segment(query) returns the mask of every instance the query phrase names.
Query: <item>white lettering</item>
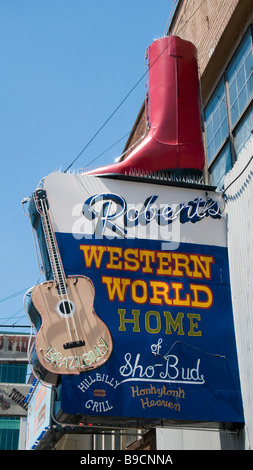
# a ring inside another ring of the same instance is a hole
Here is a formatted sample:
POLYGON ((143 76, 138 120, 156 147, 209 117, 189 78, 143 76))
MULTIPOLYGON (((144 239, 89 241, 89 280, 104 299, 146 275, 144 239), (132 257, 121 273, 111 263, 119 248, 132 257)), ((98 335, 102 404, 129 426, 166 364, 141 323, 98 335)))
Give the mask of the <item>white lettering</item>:
POLYGON ((51 364, 54 368, 70 370, 82 370, 86 367, 94 364, 98 362, 108 353, 109 349, 105 341, 101 338, 98 344, 94 346, 94 350, 91 350, 81 355, 67 356, 63 357, 62 353, 51 347, 42 355, 42 359, 46 362, 51 364))
POLYGON ((94 382, 101 382, 111 386, 114 390, 115 389, 121 384, 114 378, 110 378, 108 375, 104 374, 96 373, 94 380, 90 375, 81 382, 78 386, 79 390, 80 389, 84 394, 94 382))
POLYGON ((100 239, 104 237, 117 238, 147 238, 147 231, 150 232, 152 226, 152 236, 157 237, 158 233, 162 240, 177 242, 179 226, 174 227, 175 220, 182 224, 189 222, 194 223, 198 222, 207 217, 219 219, 223 216, 218 201, 214 200, 206 193, 206 200, 199 196, 192 201, 173 204, 158 204, 158 196, 154 195, 148 196, 143 203, 132 204, 128 204, 122 196, 115 194, 103 193, 89 197, 81 207, 79 203, 73 210, 72 215, 79 218, 73 223, 72 232, 76 239, 87 238, 94 234, 96 238, 100 239))
POLYGON ((132 359, 131 353, 126 353, 124 357, 125 363, 119 368, 119 372, 123 379, 121 383, 136 380, 146 381, 149 382, 150 380, 158 382, 162 382, 166 381, 176 383, 201 384, 205 383, 204 375, 200 373, 200 360, 198 357, 196 367, 191 368, 183 366, 179 363, 179 358, 175 355, 169 354, 163 357, 164 361, 158 364, 145 366, 141 365, 141 355, 137 354, 135 358, 132 359), (162 370, 158 371, 158 368, 162 368, 162 370))
POLYGON ((85 403, 85 407, 91 411, 91 412, 102 413, 106 412, 114 408, 110 405, 108 401, 109 400, 99 402, 91 400, 89 400, 85 403))

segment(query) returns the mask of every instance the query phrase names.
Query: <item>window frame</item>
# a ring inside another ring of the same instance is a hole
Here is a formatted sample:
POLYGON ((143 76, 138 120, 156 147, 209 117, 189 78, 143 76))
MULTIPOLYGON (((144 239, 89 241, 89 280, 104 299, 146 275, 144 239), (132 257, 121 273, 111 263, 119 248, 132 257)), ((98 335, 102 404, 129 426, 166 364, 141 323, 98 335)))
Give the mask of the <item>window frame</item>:
MULTIPOLYGON (((231 58, 220 76, 216 86, 203 111, 206 147, 206 157, 209 180, 211 180, 212 170, 218 162, 226 147, 229 145, 231 162, 231 169, 241 153, 236 154, 235 145, 235 134, 238 129, 247 115, 253 108, 253 94, 251 97, 239 115, 239 116, 232 126, 229 86, 228 79, 228 71, 236 57, 241 49, 243 43, 248 35, 251 39, 252 55, 253 53, 253 25, 250 24, 237 47, 236 48, 231 58), (221 144, 219 148, 217 148, 215 154, 210 158, 208 155, 209 142, 207 140, 207 120, 205 114, 208 107, 214 99, 220 86, 223 80, 224 86, 225 96, 227 117, 228 131, 227 135, 221 144)), ((253 70, 252 68, 251 76, 253 77, 253 70)))

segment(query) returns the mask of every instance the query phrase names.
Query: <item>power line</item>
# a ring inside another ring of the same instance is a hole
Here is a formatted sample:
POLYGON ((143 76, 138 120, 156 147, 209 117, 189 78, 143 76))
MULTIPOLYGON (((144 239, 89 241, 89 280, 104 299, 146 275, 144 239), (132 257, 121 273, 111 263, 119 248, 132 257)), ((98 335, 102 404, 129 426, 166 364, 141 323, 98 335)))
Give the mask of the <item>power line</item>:
MULTIPOLYGON (((116 113, 123 104, 139 84, 147 74, 152 66, 154 65, 159 58, 165 51, 171 43, 171 41, 158 56, 154 61, 147 69, 136 83, 130 90, 127 94, 115 109, 92 137, 81 151, 70 164, 66 169, 64 172, 65 174, 79 158, 92 142, 116 113)), ((179 34, 184 28, 186 25, 193 17, 203 4, 206 0, 203 0, 200 4, 196 9, 185 22, 179 30, 175 32, 175 35, 179 34)), ((172 40, 174 39, 172 36, 172 40)), ((96 159, 98 158, 97 156, 96 159)))
POLYGON ((14 325, 8 324, 9 325, 5 324, 0 324, 0 328, 31 328, 31 326, 29 325, 25 326, 27 325, 20 325, 12 324, 14 325))
POLYGON ((23 289, 12 294, 11 294, 8 296, 1 299, 0 298, 0 303, 4 302, 13 298, 27 291, 28 288, 24 289, 23 289))
POLYGON ((115 142, 109 147, 101 153, 96 157, 90 161, 87 165, 88 166, 92 164, 92 163, 103 155, 112 148, 116 145, 122 140, 129 135, 132 131, 132 130, 128 132, 123 136, 115 142))
POLYGON ((66 169, 64 172, 65 173, 70 169, 77 160, 87 148, 96 137, 111 119, 114 115, 127 99, 134 90, 146 75, 147 71, 146 71, 132 88, 127 94, 124 98, 111 114, 104 123, 93 136, 88 142, 85 146, 77 156, 72 162, 66 169))
MULTIPOLYGON (((23 311, 23 306, 22 308, 18 310, 15 314, 8 316, 10 317, 5 317, 8 319, 5 321, 11 321, 9 320, 14 319, 14 317, 22 311, 23 311)), ((19 318, 15 318, 16 321, 19 321, 20 318, 24 318, 22 317, 17 317, 19 318)))
MULTIPOLYGON (((11 319, 15 320, 15 321, 14 325, 23 318, 27 316, 25 315, 17 317, 16 317, 18 314, 24 310, 23 306, 21 309, 20 309, 15 313, 6 317, 0 316, 1 321, 3 321, 5 317, 6 318, 6 322, 11 320, 11 319)), ((13 293, 8 296, 4 297, 5 298, 0 299, 0 303, 10 300, 24 293, 25 291, 26 293, 28 289, 26 288, 13 293)), ((7 326, 11 326, 6 324, 4 321, 2 325, 0 325, 0 326, 4 327, 7 326)), ((26 326, 29 327, 29 326, 30 325, 26 326)))
POLYGON ((177 0, 173 0, 173 2, 171 10, 166 23, 163 33, 163 35, 165 35, 168 27, 168 25, 172 17, 173 11, 176 5, 177 0))
MULTIPOLYGON (((162 51, 154 61, 147 69, 136 83, 127 94, 111 114, 106 120, 104 123, 93 136, 77 156, 67 168, 64 172, 65 173, 68 171, 77 160, 87 148, 90 144, 96 137, 116 113, 123 104, 147 74, 148 72, 155 63, 168 47, 170 43, 162 50, 162 51)), ((172 42, 173 40, 175 38, 172 38, 172 42)))
MULTIPOLYGON (((236 182, 248 167, 253 159, 253 157, 252 155, 248 162, 242 170, 232 182, 225 188, 224 187, 223 193, 227 198, 226 192, 229 188, 230 187, 236 182)), ((232 197, 230 196, 229 196, 230 198, 232 197)))

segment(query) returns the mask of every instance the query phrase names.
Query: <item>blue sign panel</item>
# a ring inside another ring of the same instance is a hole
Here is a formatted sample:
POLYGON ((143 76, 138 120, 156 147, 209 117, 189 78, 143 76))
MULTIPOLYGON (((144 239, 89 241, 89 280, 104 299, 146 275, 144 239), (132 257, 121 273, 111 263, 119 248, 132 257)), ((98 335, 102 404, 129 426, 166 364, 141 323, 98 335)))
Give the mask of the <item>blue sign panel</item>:
MULTIPOLYGON (((226 240, 226 230, 222 207, 216 195, 202 191, 116 181, 82 176, 78 181, 71 175, 58 175, 49 176, 45 183, 48 194, 56 236, 66 275, 83 275, 91 279, 95 289, 94 306, 95 313, 107 326, 113 339, 113 350, 108 361, 93 370, 94 352, 90 351, 90 358, 85 358, 86 366, 90 360, 91 369, 84 373, 62 376, 61 409, 66 414, 81 414, 85 416, 129 418, 140 420, 163 420, 243 422, 243 415, 234 331, 226 240), (138 206, 136 202, 140 195, 140 187, 142 201, 138 206), (163 229, 169 230, 165 236, 163 229)), ((64 358, 65 367, 68 361, 64 358)))

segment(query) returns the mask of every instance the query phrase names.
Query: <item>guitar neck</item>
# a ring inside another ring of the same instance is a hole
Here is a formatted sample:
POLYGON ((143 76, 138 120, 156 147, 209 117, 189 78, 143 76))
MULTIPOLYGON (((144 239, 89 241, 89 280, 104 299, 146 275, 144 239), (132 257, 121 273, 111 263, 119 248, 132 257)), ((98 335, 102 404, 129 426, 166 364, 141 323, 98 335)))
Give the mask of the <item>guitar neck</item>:
POLYGON ((48 201, 47 196, 45 190, 36 190, 35 195, 36 205, 41 217, 42 225, 44 233, 51 266, 54 280, 57 286, 59 294, 66 294, 67 290, 66 279, 57 243, 50 216, 48 201))

